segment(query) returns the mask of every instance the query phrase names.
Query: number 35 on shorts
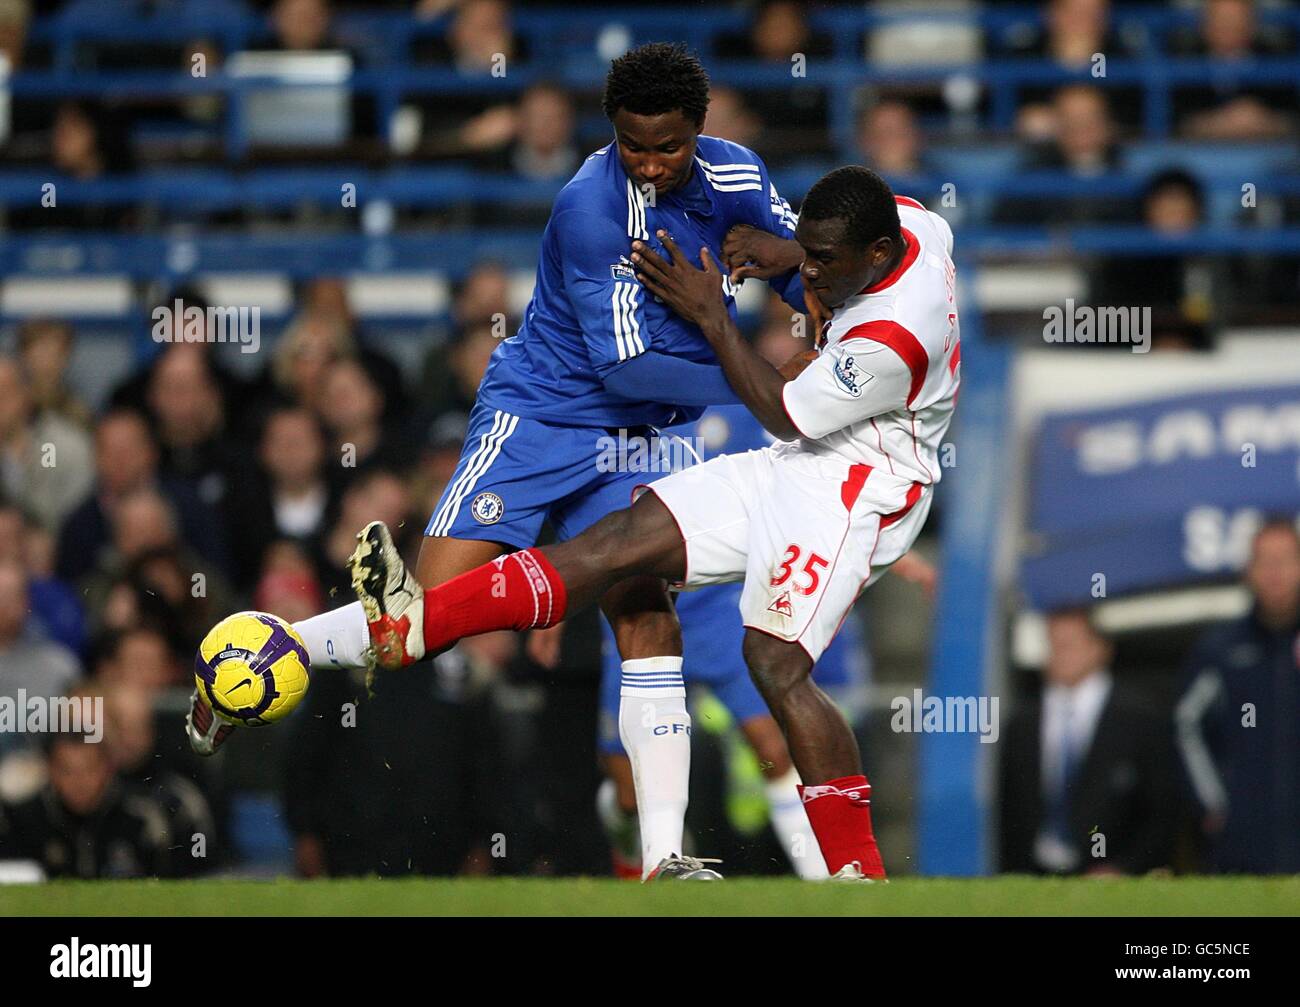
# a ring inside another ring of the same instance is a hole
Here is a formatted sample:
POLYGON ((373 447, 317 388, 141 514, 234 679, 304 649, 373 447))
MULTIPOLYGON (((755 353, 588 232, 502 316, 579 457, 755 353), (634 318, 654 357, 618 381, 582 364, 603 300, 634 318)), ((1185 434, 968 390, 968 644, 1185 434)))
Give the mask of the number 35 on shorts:
POLYGON ((815 593, 820 585, 820 571, 829 565, 829 561, 812 551, 800 562, 803 552, 800 546, 791 543, 787 548, 782 561, 778 566, 770 582, 771 587, 779 587, 794 578, 791 588, 800 595, 809 596, 815 593))

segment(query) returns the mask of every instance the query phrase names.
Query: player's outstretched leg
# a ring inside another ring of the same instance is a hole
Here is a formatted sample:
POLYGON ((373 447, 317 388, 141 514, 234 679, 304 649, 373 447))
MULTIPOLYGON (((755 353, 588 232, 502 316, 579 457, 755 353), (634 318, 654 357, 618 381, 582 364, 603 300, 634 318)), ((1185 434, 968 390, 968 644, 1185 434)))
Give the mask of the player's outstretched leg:
POLYGON ((524 630, 554 626, 568 614, 593 604, 616 583, 639 574, 679 581, 685 572, 685 548, 669 511, 653 494, 646 494, 629 509, 614 512, 571 540, 543 548, 526 549, 503 556, 434 587, 423 590, 403 562, 385 525, 373 521, 358 535, 358 545, 349 561, 353 586, 364 608, 378 663, 387 668, 400 667, 440 650, 463 638, 497 630, 524 630))
POLYGON ((809 820, 832 878, 842 879, 884 879, 885 872, 871 826, 870 811, 870 786, 862 772, 858 747, 849 726, 836 706, 811 679, 813 661, 800 645, 747 628, 744 643, 744 655, 752 677, 785 735, 792 759, 805 785, 798 788, 809 820))

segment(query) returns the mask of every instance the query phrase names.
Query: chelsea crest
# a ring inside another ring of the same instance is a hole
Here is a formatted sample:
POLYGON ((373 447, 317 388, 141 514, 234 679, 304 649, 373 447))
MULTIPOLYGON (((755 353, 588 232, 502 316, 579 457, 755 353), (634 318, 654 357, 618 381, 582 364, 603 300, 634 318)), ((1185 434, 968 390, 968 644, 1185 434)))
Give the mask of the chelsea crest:
POLYGON ((497 494, 490 492, 483 492, 475 496, 471 505, 471 513, 477 522, 484 525, 491 525, 499 521, 504 512, 504 505, 502 500, 497 494))

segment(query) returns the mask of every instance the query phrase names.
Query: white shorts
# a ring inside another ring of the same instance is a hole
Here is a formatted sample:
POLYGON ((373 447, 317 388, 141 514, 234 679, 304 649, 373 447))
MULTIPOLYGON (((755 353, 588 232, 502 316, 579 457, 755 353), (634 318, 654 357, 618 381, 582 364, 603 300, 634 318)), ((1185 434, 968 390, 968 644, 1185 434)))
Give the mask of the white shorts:
POLYGON ((687 589, 744 579, 740 610, 746 627, 801 645, 815 662, 830 643, 860 593, 910 549, 927 517, 933 489, 869 466, 811 454, 790 442, 768 448, 718 457, 665 477, 649 487, 671 511, 686 545, 687 570, 684 585, 687 589))

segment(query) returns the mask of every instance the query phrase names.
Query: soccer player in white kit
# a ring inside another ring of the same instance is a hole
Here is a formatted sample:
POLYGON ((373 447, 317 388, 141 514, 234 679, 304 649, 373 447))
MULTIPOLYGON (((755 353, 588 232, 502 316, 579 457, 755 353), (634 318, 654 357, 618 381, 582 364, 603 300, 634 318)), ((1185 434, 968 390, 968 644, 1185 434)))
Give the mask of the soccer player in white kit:
MULTIPOLYGON (((830 874, 839 878, 874 879, 886 876, 870 823, 869 788, 850 728, 809 674, 861 593, 912 546, 927 516, 940 474, 938 451, 955 405, 960 379, 960 350, 951 229, 915 200, 894 196, 882 178, 864 167, 843 167, 818 180, 802 204, 796 237, 804 252, 802 282, 832 316, 822 327, 820 353, 791 381, 750 348, 724 309, 721 271, 704 248, 697 269, 664 231, 658 234, 672 257, 668 262, 640 242, 633 242, 631 260, 642 285, 705 333, 734 391, 780 442, 769 448, 719 457, 656 481, 630 508, 610 515, 567 543, 516 552, 426 591, 403 566, 386 528, 376 521, 363 530, 351 566, 381 666, 397 668, 464 637, 496 629, 545 627, 597 599, 605 588, 627 576, 649 573, 691 588, 743 579, 744 657, 757 686, 782 729, 803 783, 800 794, 830 874)), ((651 718, 659 682, 649 673, 637 692, 651 718)))

